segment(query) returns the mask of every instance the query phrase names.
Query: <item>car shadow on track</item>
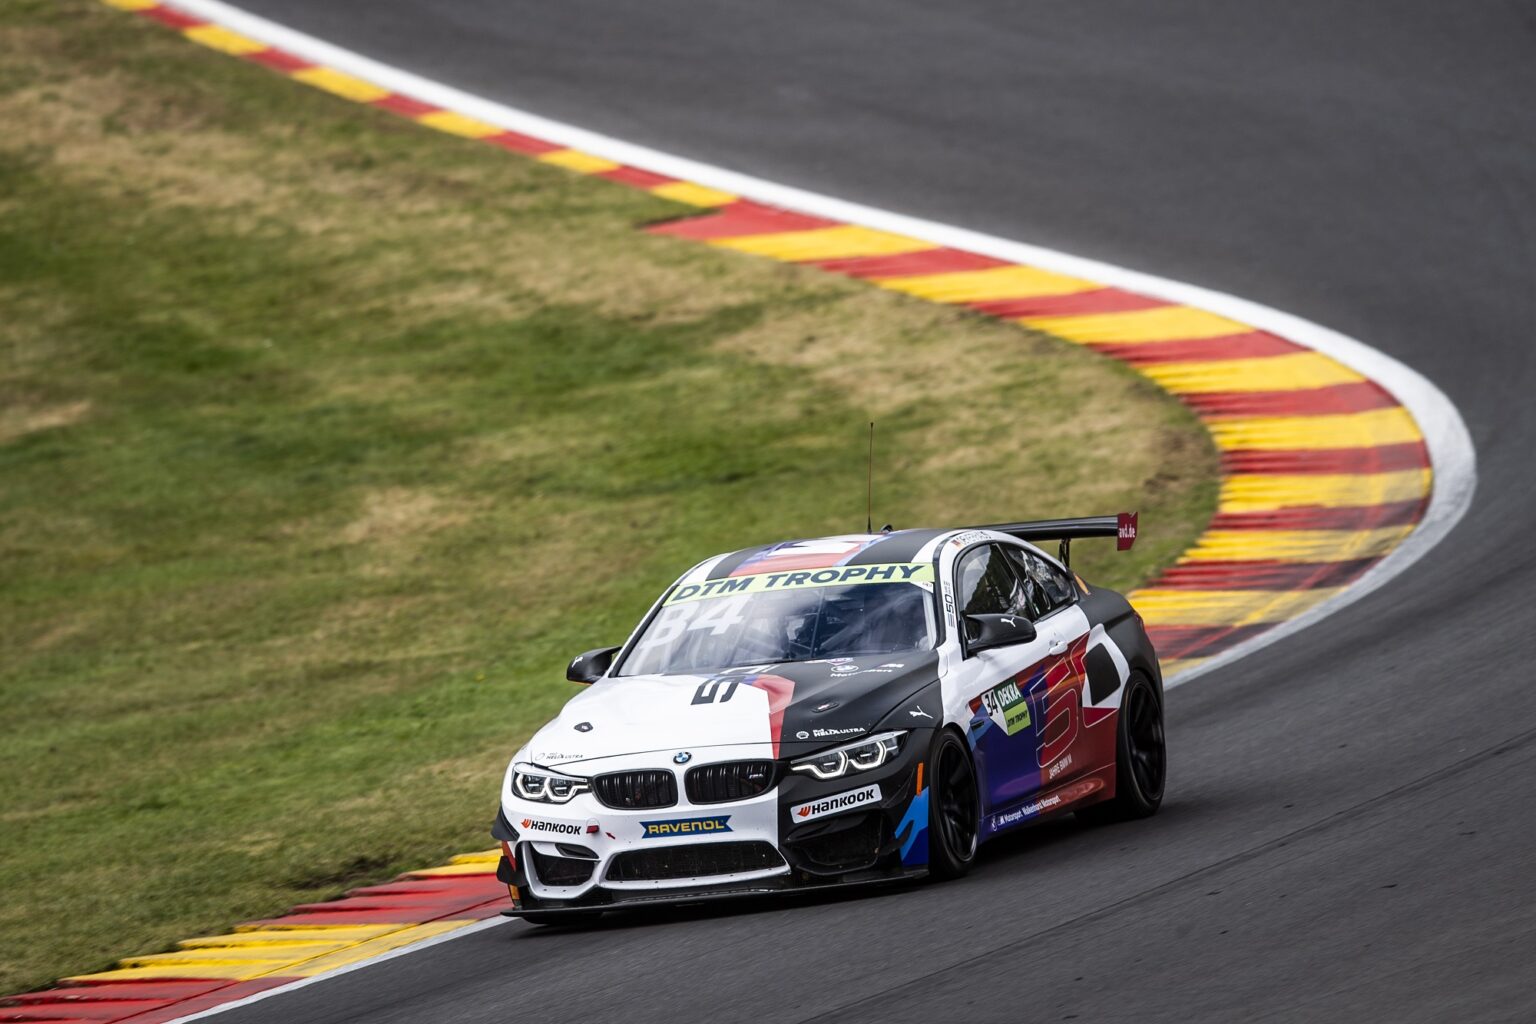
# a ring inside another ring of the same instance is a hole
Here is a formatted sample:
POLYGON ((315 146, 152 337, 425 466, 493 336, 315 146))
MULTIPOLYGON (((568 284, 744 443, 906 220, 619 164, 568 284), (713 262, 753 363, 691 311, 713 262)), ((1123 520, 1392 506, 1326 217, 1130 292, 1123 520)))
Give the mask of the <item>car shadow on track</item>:
POLYGON ((599 918, 563 923, 558 922, 516 930, 510 938, 515 941, 553 937, 583 932, 608 932, 739 917, 783 911, 795 907, 832 905, 846 902, 891 897, 922 883, 917 881, 898 880, 843 889, 791 891, 769 895, 718 899, 705 903, 636 907, 606 912, 599 918))
POLYGON ((1161 826, 1187 828, 1189 821, 1207 814, 1211 809, 1185 800, 1165 805, 1156 818, 1109 825, 1086 826, 1071 816, 1047 821, 995 838, 983 846, 971 876, 957 883, 902 880, 837 889, 793 891, 768 895, 713 900, 701 903, 629 908, 607 912, 598 918, 513 929, 508 941, 551 939, 576 933, 620 931, 770 913, 798 907, 823 906, 899 897, 922 886, 984 882, 1001 871, 1015 871, 1028 866, 1027 861, 1084 841, 1120 849, 1136 844, 1147 830, 1161 826))

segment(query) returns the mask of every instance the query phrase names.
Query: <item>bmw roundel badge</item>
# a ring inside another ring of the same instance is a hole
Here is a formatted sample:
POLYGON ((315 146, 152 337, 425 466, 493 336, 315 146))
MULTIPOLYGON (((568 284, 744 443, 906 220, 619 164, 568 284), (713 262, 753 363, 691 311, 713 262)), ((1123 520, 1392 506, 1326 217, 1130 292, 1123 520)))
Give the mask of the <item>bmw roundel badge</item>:
POLYGON ((679 751, 673 758, 674 762, 680 765, 685 764, 691 760, 691 753, 684 751, 679 751))
POLYGON ((593 728, 590 722, 583 721, 575 725, 575 730, 579 732, 589 732, 593 728))

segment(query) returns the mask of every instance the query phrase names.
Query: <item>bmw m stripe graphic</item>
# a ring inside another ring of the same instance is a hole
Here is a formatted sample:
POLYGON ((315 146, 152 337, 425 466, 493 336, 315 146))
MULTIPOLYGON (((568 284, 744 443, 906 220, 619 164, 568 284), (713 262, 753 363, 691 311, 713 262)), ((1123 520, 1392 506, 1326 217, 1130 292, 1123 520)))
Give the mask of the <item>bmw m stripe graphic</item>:
POLYGON ((741 575, 753 565, 770 558, 785 548, 791 547, 795 542, 786 542, 745 549, 721 557, 707 574, 707 579, 717 579, 722 577, 741 575))
POLYGON ((737 696, 739 687, 747 687, 763 692, 766 696, 767 731, 773 757, 778 758, 785 712, 794 700, 795 682, 791 679, 771 674, 730 672, 705 677, 690 694, 689 704, 693 706, 727 703, 737 696))
POLYGON ((937 529, 907 529, 895 531, 853 555, 848 562, 853 565, 884 562, 918 561, 921 553, 936 540, 953 531, 937 529))
POLYGON ((730 576, 770 573, 784 573, 800 570, 821 570, 843 565, 860 552, 879 543, 884 537, 830 538, 785 542, 771 547, 758 549, 736 564, 729 572, 730 576))
POLYGON ((785 712, 793 700, 795 684, 792 680, 776 675, 758 675, 749 677, 744 682, 748 685, 762 690, 768 695, 768 705, 769 731, 773 756, 777 758, 779 754, 785 712))

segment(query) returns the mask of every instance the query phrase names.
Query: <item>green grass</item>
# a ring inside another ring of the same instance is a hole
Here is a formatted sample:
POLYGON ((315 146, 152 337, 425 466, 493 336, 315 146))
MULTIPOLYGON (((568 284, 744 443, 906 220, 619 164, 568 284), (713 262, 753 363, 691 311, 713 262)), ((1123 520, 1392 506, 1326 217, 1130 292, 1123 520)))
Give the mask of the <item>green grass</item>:
POLYGON ((699 557, 752 543, 855 529, 863 524, 865 422, 880 421, 877 517, 905 527, 1141 508, 1144 538, 1128 558, 1079 545, 1085 575, 1123 586, 1143 578, 1197 535, 1214 503, 1214 455, 1200 426, 1177 404, 1121 366, 1068 345, 832 277, 636 231, 687 208, 428 131, 192 46, 163 29, 83 0, 8 0, 0 9, 0 455, 0 991, 24 988, 485 845, 503 761, 571 692, 561 668, 575 651, 620 640, 653 594, 699 557))

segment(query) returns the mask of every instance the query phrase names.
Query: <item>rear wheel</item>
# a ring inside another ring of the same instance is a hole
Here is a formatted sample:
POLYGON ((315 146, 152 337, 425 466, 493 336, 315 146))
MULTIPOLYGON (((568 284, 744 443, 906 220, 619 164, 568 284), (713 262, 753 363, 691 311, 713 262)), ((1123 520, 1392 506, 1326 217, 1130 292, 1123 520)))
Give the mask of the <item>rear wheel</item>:
POLYGON ((932 875, 940 879, 957 877, 969 871, 975 860, 979 827, 979 793, 969 751, 964 743, 951 731, 939 730, 935 736, 926 768, 929 778, 929 870, 932 875))
POLYGON ((1080 818, 1091 823, 1103 823, 1147 817, 1156 812, 1162 800, 1166 771, 1166 754, 1161 700, 1149 679, 1139 673, 1133 673, 1122 699, 1117 730, 1116 771, 1116 794, 1112 799, 1077 812, 1080 818))

